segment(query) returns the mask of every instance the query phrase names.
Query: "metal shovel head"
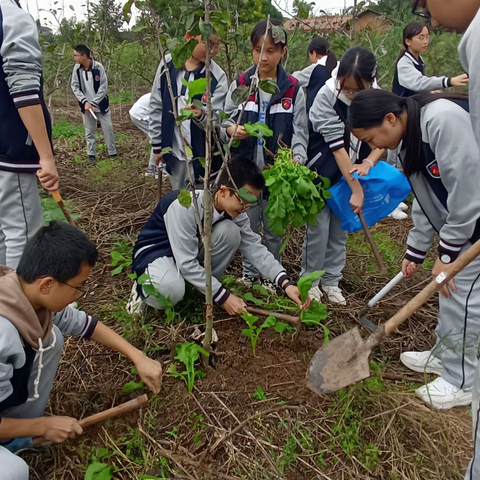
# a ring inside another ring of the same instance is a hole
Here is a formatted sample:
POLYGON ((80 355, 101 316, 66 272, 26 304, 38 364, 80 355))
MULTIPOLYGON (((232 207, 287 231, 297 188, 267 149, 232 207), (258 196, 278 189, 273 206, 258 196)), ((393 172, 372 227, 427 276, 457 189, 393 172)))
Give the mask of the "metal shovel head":
POLYGON ((362 381, 370 376, 369 356, 373 347, 362 339, 358 327, 355 328, 332 340, 317 351, 312 359, 307 372, 307 386, 313 391, 320 394, 326 394, 333 393, 352 384, 362 381))

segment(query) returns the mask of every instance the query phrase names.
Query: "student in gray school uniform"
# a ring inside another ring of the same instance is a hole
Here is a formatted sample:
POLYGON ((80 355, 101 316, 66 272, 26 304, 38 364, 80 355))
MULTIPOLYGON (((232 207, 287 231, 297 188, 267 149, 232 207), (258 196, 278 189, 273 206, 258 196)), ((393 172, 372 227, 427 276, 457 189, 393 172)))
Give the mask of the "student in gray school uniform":
MULTIPOLYGON (((420 54, 424 52, 428 49, 430 38, 430 27, 424 23, 418 22, 412 22, 405 27, 403 31, 403 48, 396 61, 392 92, 402 97, 406 97, 414 95, 418 93, 424 93, 442 89, 454 86, 465 86, 468 82, 468 74, 462 74, 456 77, 436 76, 425 76, 425 64, 420 54)), ((395 151, 387 151, 387 162, 397 168, 402 169, 398 160, 398 155, 401 150, 401 146, 395 151)))
MULTIPOLYGON (((132 107, 129 112, 130 117, 133 124, 149 137, 150 108, 150 101, 151 93, 148 93, 139 98, 132 107)), ((153 149, 152 147, 149 162, 145 176, 151 177, 155 176, 156 166, 153 149)))
POLYGON ((76 64, 74 67, 71 80, 71 85, 73 92, 77 98, 83 115, 83 120, 87 142, 87 148, 90 165, 96 165, 96 141, 95 134, 97 123, 96 116, 101 125, 110 157, 115 158, 117 154, 109 103, 108 95, 108 79, 103 65, 92 59, 90 49, 84 45, 77 45, 74 49, 74 59, 76 64))
POLYGON ((45 190, 57 190, 59 182, 51 142, 51 126, 49 114, 43 98, 43 81, 41 51, 38 38, 38 31, 34 19, 13 0, 0 0, 0 102, 0 264, 16 268, 27 242, 44 223, 37 182, 37 178, 45 190))
MULTIPOLYGON (((419 271, 437 231, 439 235, 438 257, 432 271, 434 279, 454 260, 480 238, 480 149, 475 138, 468 110, 468 97, 459 95, 438 93, 402 98, 387 91, 370 91, 359 94, 353 101, 348 115, 354 136, 379 148, 396 148, 403 138, 407 147, 400 155, 405 175, 409 178, 415 198, 412 210, 414 225, 408 236, 406 252, 402 270, 407 278, 419 271)), ((439 295, 439 309, 436 346, 426 352, 403 352, 400 358, 403 364, 414 371, 440 375, 434 381, 417 389, 416 396, 440 411, 472 403, 472 390, 477 359, 480 330, 480 258, 477 258, 442 289, 439 295)))
MULTIPOLYGON (((267 24, 263 20, 254 27, 251 35, 252 53, 255 65, 245 72, 241 73, 230 86, 225 105, 225 112, 231 116, 224 124, 223 134, 226 143, 234 133, 237 120, 243 109, 240 125, 235 134, 235 140, 240 140, 239 146, 232 148, 232 160, 255 162, 261 169, 274 162, 274 156, 278 150, 280 142, 293 150, 293 160, 305 165, 308 140, 308 123, 306 114, 304 93, 299 82, 282 67, 281 62, 287 51, 287 34, 280 21, 272 20, 272 25, 282 30, 284 34, 274 40, 271 28, 268 32, 263 50, 263 58, 260 58, 267 24), (266 92, 259 88, 244 102, 239 104, 234 101, 234 91, 240 86, 249 88, 257 68, 259 64, 258 74, 259 80, 270 79, 276 80, 278 91, 273 94, 266 92), (274 134, 262 140, 248 134, 243 125, 250 122, 254 123, 258 122, 265 123, 274 134)), ((265 211, 269 202, 265 193, 248 213, 253 231, 258 233, 262 224, 265 244, 276 259, 280 262, 280 252, 283 239, 270 231, 265 211)), ((247 287, 260 283, 271 293, 275 293, 276 287, 268 278, 262 278, 256 265, 244 259, 242 276, 237 282, 247 287)))
MULTIPOLYGON (((185 104, 188 96, 188 88, 181 81, 194 81, 205 77, 205 65, 207 50, 207 43, 199 36, 192 37, 188 31, 186 35, 187 40, 198 40, 191 56, 179 70, 174 65, 170 54, 166 56, 166 65, 161 61, 156 73, 150 99, 150 116, 149 133, 156 165, 165 164, 173 190, 185 188, 189 183, 187 166, 195 183, 200 185, 204 171, 199 158, 205 157, 205 118, 207 97, 206 92, 191 99, 201 101, 203 105, 201 109, 190 104, 185 104), (169 72, 178 113, 182 110, 192 110, 195 114, 193 120, 186 120, 181 123, 181 131, 177 127, 173 112, 172 102, 167 82, 166 71, 169 72), (182 154, 182 134, 191 149, 193 157, 185 159, 182 154), (174 150, 161 155, 162 150, 168 148, 174 150)), ((211 97, 214 119, 218 120, 219 112, 223 111, 225 98, 228 88, 226 74, 213 59, 220 49, 219 37, 213 32, 210 37, 211 51, 211 97)), ((212 172, 218 169, 218 164, 214 164, 212 172)), ((214 156, 214 162, 218 162, 218 156, 214 156)))
MULTIPOLYGON (((303 305, 297 287, 280 264, 261 242, 260 236, 252 231, 246 211, 250 209, 251 203, 243 203, 233 187, 245 188, 257 198, 262 192, 265 185, 264 177, 253 161, 233 162, 229 166, 231 179, 227 170, 223 172, 213 196, 214 209, 213 214, 212 249, 213 293, 215 302, 220 305, 232 316, 247 308, 245 302, 224 288, 220 280, 238 249, 245 258, 254 264, 264 276, 284 290, 288 297, 294 301, 303 309, 309 308, 309 298, 303 305)), ((170 299, 174 305, 181 301, 185 294, 185 284, 189 283, 199 291, 205 294, 206 282, 206 274, 203 265, 202 243, 198 236, 197 217, 193 204, 188 208, 182 207, 177 198, 179 191, 175 190, 164 196, 140 233, 133 251, 132 271, 139 277, 145 273, 150 277, 149 281, 161 295, 170 299)), ((130 313, 141 311, 142 303, 157 308, 162 308, 157 298, 147 294, 140 285, 134 283, 132 296, 127 308, 130 313)), ((191 194, 196 195, 201 217, 203 217, 204 190, 198 190, 191 194)))
POLYGON ((104 324, 84 312, 66 306, 84 294, 84 286, 98 257, 97 249, 80 230, 66 223, 52 222, 50 226, 41 228, 27 245, 20 261, 17 271, 0 266, 0 467, 2 480, 29 480, 29 466, 16 453, 33 447, 35 437, 44 437, 48 442, 61 443, 82 433, 82 429, 77 420, 67 416, 45 415, 45 411, 62 354, 64 343, 64 335, 89 338, 129 358, 136 367, 140 378, 156 395, 160 391, 162 371, 161 365, 148 357, 104 324))
MULTIPOLYGON (((352 163, 363 162, 358 174, 367 174, 370 168, 378 162, 383 151, 379 150, 372 151, 367 144, 362 144, 352 137, 345 126, 348 110, 352 99, 360 91, 376 85, 377 62, 373 53, 361 47, 355 47, 348 50, 341 59, 338 69, 333 71, 332 75, 314 98, 311 107, 312 95, 307 91, 311 127, 307 166, 329 180, 333 186, 343 175, 352 189, 351 206, 357 213, 363 206, 364 195, 360 182, 351 175, 352 163)), ((346 301, 339 286, 346 259, 346 246, 348 233, 341 228, 340 220, 326 204, 318 217, 315 227, 308 225, 303 245, 301 275, 309 274, 316 270, 326 270, 321 280, 313 283, 310 292, 312 298, 321 300, 324 291, 330 302, 346 305, 346 301)), ((310 82, 314 89, 315 83, 310 82)))
MULTIPOLYGON (((469 75, 469 100, 470 116, 476 141, 480 146, 480 6, 480 0, 458 0, 452 1, 439 0, 415 1, 413 11, 418 15, 430 18, 434 27, 442 25, 448 28, 455 29, 457 33, 465 33, 459 46, 459 56, 465 70, 469 75)), ((475 374, 472 407, 474 454, 466 473, 465 480, 477 480, 480 476, 480 364, 478 364, 475 374)), ((453 135, 449 138, 455 138, 455 145, 458 141, 453 135)))

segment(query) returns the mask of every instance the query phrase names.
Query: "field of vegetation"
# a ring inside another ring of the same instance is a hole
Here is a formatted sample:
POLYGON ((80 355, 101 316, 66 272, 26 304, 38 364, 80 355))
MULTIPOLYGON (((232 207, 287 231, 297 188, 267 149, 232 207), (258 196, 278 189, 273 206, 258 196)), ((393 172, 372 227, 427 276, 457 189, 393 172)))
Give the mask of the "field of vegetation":
MULTIPOLYGON (((214 307, 215 340, 208 362, 191 361, 204 355, 196 345, 205 323, 204 298, 192 290, 180 304, 163 312, 149 310, 142 316, 129 315, 125 309, 132 285, 130 275, 131 253, 137 235, 155 207, 157 182, 144 176, 150 148, 144 135, 132 125, 127 112, 137 98, 150 90, 159 60, 159 44, 181 49, 183 36, 199 4, 185 0, 129 1, 123 11, 113 0, 100 0, 92 5, 87 21, 68 20, 53 6, 47 17, 57 33, 43 36, 46 94, 54 121, 53 137, 61 179, 61 192, 79 227, 95 242, 102 256, 89 281, 87 293, 79 300, 79 307, 107 323, 150 357, 161 361, 165 373, 161 394, 150 398, 148 407, 87 429, 80 438, 27 456, 33 478, 40 480, 214 479, 461 480, 471 457, 471 410, 465 407, 439 414, 415 399, 414 390, 431 379, 409 371, 398 362, 401 351, 429 349, 433 345, 438 307, 437 299, 427 303, 375 350, 371 363, 372 377, 333 396, 318 396, 306 388, 305 373, 313 355, 325 342, 359 324, 358 311, 401 267, 406 237, 412 223, 386 219, 371 229, 388 270, 388 276, 379 275, 371 250, 361 232, 349 236, 347 265, 341 287, 347 294, 347 308, 329 305, 320 322, 305 324, 296 342, 287 326, 229 316, 222 309, 214 307), (89 166, 80 111, 68 85, 72 67, 72 46, 85 42, 107 69, 118 158, 110 159, 100 131, 98 135, 98 166, 89 166), (122 30, 123 19, 134 3, 140 12, 130 30, 122 30)), ((87 340, 68 339, 47 413, 83 418, 133 398, 147 391, 125 358, 87 340)), ((266 15, 281 19, 284 13, 268 0, 219 1, 219 8, 229 19, 225 31, 219 31, 223 45, 216 60, 225 70, 230 80, 252 64, 249 37, 253 25, 266 15)), ((391 17, 394 27, 385 35, 360 31, 355 39, 343 31, 327 36, 337 56, 356 43, 374 50, 379 62, 379 82, 385 89, 391 86, 394 61, 400 50, 402 29, 411 19, 407 3, 400 0, 381 0, 369 6, 391 17)), ((436 31, 425 59, 428 74, 456 75, 462 72, 456 52, 459 36, 436 31)), ((414 279, 403 282, 370 313, 371 320, 385 322, 429 282, 433 257, 428 257, 423 269, 414 279)), ((287 297, 269 295, 264 289, 242 289, 234 282, 241 272, 241 258, 235 258, 222 282, 250 304, 294 315, 299 313, 287 297)), ((306 47, 315 33, 298 30, 289 37, 288 72, 307 66, 306 47)), ((303 228, 293 231, 282 258, 285 268, 299 275, 303 228)), ((62 212, 45 193, 42 201, 46 221, 62 219, 62 212)), ((295 15, 303 20, 314 14, 309 3, 295 1, 295 15)), ((164 182, 163 195, 168 191, 168 182, 164 182)))

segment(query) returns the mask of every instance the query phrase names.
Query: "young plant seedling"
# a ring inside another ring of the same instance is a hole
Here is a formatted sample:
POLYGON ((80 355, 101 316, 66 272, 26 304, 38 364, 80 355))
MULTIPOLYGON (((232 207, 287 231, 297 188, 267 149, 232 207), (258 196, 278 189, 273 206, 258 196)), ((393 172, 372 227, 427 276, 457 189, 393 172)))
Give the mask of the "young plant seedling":
POLYGON ((203 372, 195 369, 195 362, 199 359, 200 353, 206 356, 210 355, 201 347, 197 343, 188 342, 182 343, 178 343, 176 349, 177 355, 175 359, 180 361, 186 366, 186 370, 182 372, 178 372, 173 364, 170 374, 175 378, 180 378, 184 380, 190 393, 193 391, 194 385, 197 378, 203 378, 207 375, 203 372))
POLYGON ((258 321, 258 317, 253 315, 249 313, 245 313, 241 316, 247 323, 250 327, 247 329, 243 329, 242 332, 245 336, 251 339, 253 354, 256 357, 256 345, 261 332, 264 329, 274 326, 277 322, 275 317, 271 316, 267 317, 263 323, 259 327, 254 324, 258 321))
POLYGON ((136 279, 137 283, 142 286, 143 291, 146 295, 155 297, 160 305, 160 308, 164 309, 166 317, 166 323, 168 324, 172 323, 176 315, 173 308, 173 304, 170 299, 166 297, 156 290, 156 288, 152 285, 150 276, 147 274, 142 274, 138 279, 134 273, 130 278, 136 279))

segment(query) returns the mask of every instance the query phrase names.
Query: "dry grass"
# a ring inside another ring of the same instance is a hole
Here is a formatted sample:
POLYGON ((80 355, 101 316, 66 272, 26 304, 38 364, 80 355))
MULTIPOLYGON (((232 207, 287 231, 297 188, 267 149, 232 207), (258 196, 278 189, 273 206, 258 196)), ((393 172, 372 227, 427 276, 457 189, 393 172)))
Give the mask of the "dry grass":
MULTIPOLYGON (((414 398, 413 390, 425 379, 399 365, 399 353, 404 350, 431 348, 438 304, 435 300, 428 303, 375 351, 375 359, 381 367, 374 379, 333 397, 315 395, 305 387, 304 374, 309 361, 323 339, 323 333, 314 329, 303 331, 295 348, 268 331, 262 336, 258 358, 252 358, 250 346, 241 342, 241 319, 226 320, 223 310, 216 311, 216 329, 220 339, 216 353, 216 368, 207 367, 207 378, 197 383, 193 396, 188 394, 183 383, 166 375, 161 396, 152 398, 149 408, 89 429, 83 438, 28 456, 32 479, 51 480, 82 479, 92 455, 105 454, 107 449, 111 456, 102 461, 115 467, 114 478, 125 480, 148 474, 160 478, 312 479, 401 480, 461 480, 472 453, 469 409, 459 409, 445 413, 433 412, 414 398), (251 396, 257 385, 261 386, 268 400, 260 401, 251 396)), ((153 210, 155 198, 155 184, 144 180, 142 162, 146 158, 145 137, 125 120, 119 121, 118 106, 113 106, 115 131, 129 134, 119 149, 119 168, 99 172, 73 158, 83 155, 83 139, 59 139, 56 148, 61 167, 63 196, 73 201, 82 218, 79 224, 98 245, 102 257, 91 278, 89 294, 81 301, 85 310, 98 315, 119 332, 127 332, 134 344, 162 362, 166 373, 171 362, 171 346, 192 334, 188 322, 194 311, 185 312, 186 323, 176 327, 164 325, 160 314, 151 315, 146 326, 122 315, 120 302, 127 297, 132 284, 125 274, 110 278, 110 253, 119 233, 133 245, 136 235, 153 210)), ((129 361, 90 341, 68 339, 51 399, 50 412, 80 418, 117 404, 137 394, 122 394, 122 386, 133 378, 129 361)), ((389 279, 371 272, 372 255, 350 247, 343 286, 348 295, 348 308, 329 306, 330 316, 326 324, 335 336, 358 324, 358 311, 389 279)), ((384 321, 420 290, 429 277, 426 271, 399 286, 369 316, 376 321, 384 321)), ((409 227, 406 223, 386 221, 372 230, 387 237, 400 252, 409 227)), ((284 255, 284 266, 298 274, 301 253, 302 232, 295 232, 284 255)), ((79 122, 81 117, 76 110, 61 111, 72 121, 79 122)), ((401 262, 399 252, 389 263, 391 274, 401 262)), ((238 274, 239 262, 237 258, 229 273, 238 274)))

